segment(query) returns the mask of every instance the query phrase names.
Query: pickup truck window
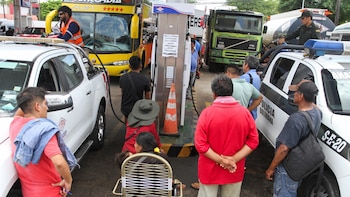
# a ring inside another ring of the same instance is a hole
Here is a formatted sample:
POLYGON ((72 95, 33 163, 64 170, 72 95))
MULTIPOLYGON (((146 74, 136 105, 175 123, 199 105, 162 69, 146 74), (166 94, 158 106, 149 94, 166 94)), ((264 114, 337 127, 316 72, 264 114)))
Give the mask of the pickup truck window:
POLYGON ((25 87, 27 82, 30 69, 29 63, 21 62, 0 61, 0 77, 1 81, 0 86, 0 117, 9 117, 13 115, 13 113, 17 106, 16 99, 17 94, 25 87))
POLYGON ((271 76, 270 82, 277 87, 282 90, 288 75, 290 70, 291 70, 293 63, 294 65, 294 60, 289 59, 281 57, 277 60, 275 65, 272 71, 271 76))
POLYGON ((349 88, 350 84, 349 71, 347 70, 331 70, 333 71, 325 70, 321 70, 322 76, 325 94, 328 107, 335 113, 338 114, 344 114, 349 115, 350 113, 350 92, 349 88), (348 77, 343 77, 346 76, 348 77))
POLYGON ((58 75, 53 63, 52 60, 48 60, 50 61, 45 62, 42 67, 39 75, 37 87, 42 87, 48 91, 60 91, 60 86, 58 78, 58 75))
POLYGON ((310 68, 305 65, 301 63, 300 63, 297 69, 293 79, 292 81, 292 85, 299 83, 302 79, 306 79, 309 80, 314 81, 314 75, 310 68))
POLYGON ((70 91, 72 89, 82 82, 83 78, 83 74, 78 62, 77 61, 74 56, 75 55, 70 54, 68 55, 66 55, 58 57, 58 59, 63 67, 63 72, 66 74, 64 75, 66 78, 68 83, 69 89, 70 91))

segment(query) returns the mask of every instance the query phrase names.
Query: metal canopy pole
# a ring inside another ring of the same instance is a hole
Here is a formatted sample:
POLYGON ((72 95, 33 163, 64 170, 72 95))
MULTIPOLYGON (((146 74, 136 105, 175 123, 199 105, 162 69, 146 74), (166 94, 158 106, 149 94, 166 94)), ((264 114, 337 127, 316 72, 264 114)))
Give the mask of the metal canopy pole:
POLYGON ((21 29, 21 17, 20 19, 21 13, 21 0, 15 0, 13 1, 14 5, 13 3, 14 9, 14 18, 15 34, 19 33, 21 29))

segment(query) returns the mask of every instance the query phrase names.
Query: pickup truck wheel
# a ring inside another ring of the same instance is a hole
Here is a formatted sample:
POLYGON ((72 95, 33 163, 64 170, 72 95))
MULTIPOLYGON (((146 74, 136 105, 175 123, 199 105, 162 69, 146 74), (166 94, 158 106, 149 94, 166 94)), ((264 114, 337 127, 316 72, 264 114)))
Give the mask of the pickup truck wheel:
MULTIPOLYGON (((321 184, 319 188, 319 190, 318 197, 340 197, 340 194, 338 186, 334 176, 330 173, 328 171, 324 171, 322 178, 321 184)), ((298 197, 314 197, 314 189, 316 182, 318 174, 318 172, 313 172, 310 176, 303 180, 299 188, 298 193, 298 197)))
POLYGON ((97 115, 95 125, 93 131, 90 136, 89 139, 93 140, 93 144, 92 145, 91 150, 98 150, 102 148, 104 144, 105 125, 105 112, 103 106, 99 106, 98 114, 97 115))

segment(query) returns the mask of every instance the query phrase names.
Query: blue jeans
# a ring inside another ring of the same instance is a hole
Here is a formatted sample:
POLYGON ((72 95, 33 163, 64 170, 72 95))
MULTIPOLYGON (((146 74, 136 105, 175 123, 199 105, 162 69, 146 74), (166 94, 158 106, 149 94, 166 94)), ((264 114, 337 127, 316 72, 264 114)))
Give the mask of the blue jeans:
POLYGON ((274 178, 273 196, 276 197, 296 197, 297 195, 297 190, 299 186, 299 182, 297 181, 292 180, 287 173, 282 163, 276 169, 275 171, 274 178))

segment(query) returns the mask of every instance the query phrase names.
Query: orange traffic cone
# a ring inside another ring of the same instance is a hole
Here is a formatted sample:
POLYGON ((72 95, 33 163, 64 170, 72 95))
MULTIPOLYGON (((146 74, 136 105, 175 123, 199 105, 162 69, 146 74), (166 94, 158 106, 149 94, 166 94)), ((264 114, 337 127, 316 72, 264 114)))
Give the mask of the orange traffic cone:
POLYGON ((178 136, 178 127, 177 118, 176 103, 175 84, 173 83, 172 82, 169 94, 168 100, 165 117, 164 124, 163 132, 160 134, 165 135, 171 135, 178 136))

